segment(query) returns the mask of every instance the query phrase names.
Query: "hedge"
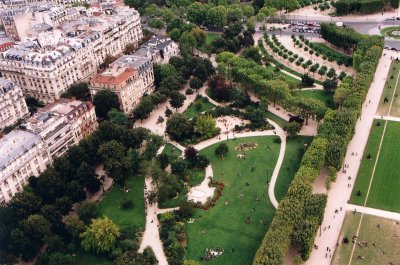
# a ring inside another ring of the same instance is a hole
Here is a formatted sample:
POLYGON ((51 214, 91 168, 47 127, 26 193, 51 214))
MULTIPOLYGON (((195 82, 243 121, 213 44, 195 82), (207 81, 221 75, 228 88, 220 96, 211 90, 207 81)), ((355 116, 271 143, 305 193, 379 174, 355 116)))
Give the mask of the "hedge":
POLYGON ((293 246, 300 250, 302 260, 308 260, 318 228, 322 221, 326 204, 326 195, 312 195, 312 185, 324 166, 328 166, 331 175, 336 174, 342 163, 349 142, 354 134, 356 122, 360 114, 360 109, 373 79, 375 71, 383 50, 383 38, 376 36, 359 36, 353 39, 348 36, 348 30, 328 24, 324 24, 329 26, 329 31, 334 32, 336 41, 340 42, 338 36, 342 36, 342 42, 347 42, 350 38, 356 47, 354 67, 358 71, 355 79, 345 77, 340 87, 346 90, 347 94, 341 109, 327 111, 323 121, 318 130, 318 134, 304 155, 300 167, 289 188, 287 196, 281 200, 275 216, 253 260, 253 265, 269 264, 274 265, 282 264, 289 247, 293 246))
POLYGON ((346 28, 338 27, 331 23, 321 23, 321 34, 322 38, 333 44, 338 47, 342 48, 345 50, 353 50, 356 46, 365 36, 359 33, 351 28, 346 28))
POLYGON ((399 6, 399 1, 397 0, 390 0, 388 4, 390 5, 386 5, 387 0, 339 0, 333 4, 336 9, 336 13, 339 15, 344 15, 352 13, 361 13, 366 14, 375 13, 382 10, 383 8, 387 7, 398 8, 399 6))

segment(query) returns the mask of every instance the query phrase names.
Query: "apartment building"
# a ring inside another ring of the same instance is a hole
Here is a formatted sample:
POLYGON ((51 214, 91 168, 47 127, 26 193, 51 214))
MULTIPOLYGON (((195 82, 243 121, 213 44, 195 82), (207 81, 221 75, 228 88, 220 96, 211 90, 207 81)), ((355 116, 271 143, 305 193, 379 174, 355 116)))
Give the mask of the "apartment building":
POLYGON ((178 56, 180 54, 179 45, 170 38, 163 37, 156 35, 154 35, 145 43, 141 46, 139 50, 135 52, 135 55, 149 58, 154 63, 160 64, 164 64, 168 63, 170 58, 174 56, 178 56))
POLYGON ((0 129, 10 126, 16 123, 20 119, 26 117, 29 113, 22 91, 18 85, 11 81, 0 77, 0 129))
POLYGON ((37 36, 29 35, 29 39, 0 54, 0 70, 4 76, 12 80, 18 84, 26 95, 32 96, 46 103, 59 99, 62 93, 72 84, 81 80, 86 80, 96 72, 97 68, 104 60, 107 55, 116 55, 121 54, 127 44, 138 44, 143 37, 139 13, 134 9, 123 6, 114 8, 106 13, 99 10, 90 10, 83 14, 79 18, 63 22, 56 28, 44 23, 39 28, 32 28, 31 33, 36 29, 37 36))
POLYGON ((154 91, 154 79, 153 64, 149 59, 142 57, 138 57, 134 55, 126 55, 121 57, 117 60, 107 69, 105 71, 94 76, 90 80, 90 86, 89 86, 92 97, 99 91, 105 89, 109 89, 118 95, 122 111, 129 113, 138 105, 144 94, 149 94, 154 91))
POLYGON ((0 153, 3 154, 0 158, 0 203, 9 201, 14 194, 21 191, 30 176, 37 176, 47 168, 52 162, 54 158, 63 155, 71 145, 77 144, 80 140, 94 131, 97 126, 93 105, 89 102, 83 102, 73 99, 63 99, 39 110, 37 114, 30 118, 17 129, 14 130, 0 139, 0 153))

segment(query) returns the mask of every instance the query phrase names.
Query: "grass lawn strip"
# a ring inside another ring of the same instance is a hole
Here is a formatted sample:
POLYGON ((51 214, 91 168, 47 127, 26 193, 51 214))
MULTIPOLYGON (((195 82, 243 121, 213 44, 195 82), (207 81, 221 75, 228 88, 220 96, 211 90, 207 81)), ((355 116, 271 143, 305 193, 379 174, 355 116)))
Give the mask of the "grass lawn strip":
POLYGON ((392 27, 387 27, 381 30, 381 35, 394 38, 396 39, 400 39, 400 36, 392 34, 393 31, 400 31, 400 26, 396 26, 392 27))
MULTIPOLYGON (((389 104, 392 99, 393 95, 394 94, 398 93, 399 87, 399 83, 396 89, 396 93, 392 93, 395 88, 396 84, 396 78, 399 74, 400 70, 400 62, 395 62, 395 61, 391 64, 391 68, 381 97, 380 102, 378 109, 377 114, 383 116, 388 114, 390 104, 389 104), (388 101, 389 102, 385 103, 384 104, 385 97, 388 101)), ((400 117, 400 98, 396 97, 393 101, 392 109, 390 115, 396 117, 400 117)))
POLYGON ((305 136, 298 136, 291 138, 287 138, 286 148, 285 155, 276 183, 274 192, 277 200, 279 201, 286 196, 289 186, 300 165, 302 157, 303 157, 305 144, 309 145, 312 141, 313 137, 305 136))
POLYGON ((307 90, 301 91, 301 90, 296 93, 299 97, 306 98, 313 98, 318 100, 322 102, 326 107, 330 108, 334 108, 335 106, 333 99, 333 92, 324 90, 307 90))
POLYGON ((367 199, 367 206, 369 207, 398 212, 400 212, 400 194, 399 190, 400 184, 400 179, 398 175, 398 169, 400 158, 400 140, 399 136, 400 128, 400 122, 395 122, 387 121, 387 125, 379 157, 369 195, 367 199))
POLYGON ((187 258, 199 261, 204 254, 205 249, 219 247, 224 250, 223 255, 208 261, 207 264, 251 264, 255 253, 274 215, 275 210, 268 198, 267 187, 267 171, 272 172, 274 168, 279 154, 280 144, 274 143, 275 136, 266 137, 248 137, 225 141, 230 149, 223 160, 214 154, 215 147, 220 143, 207 147, 199 152, 209 158, 214 172, 214 179, 223 182, 225 186, 222 196, 218 201, 215 206, 207 211, 196 209, 193 224, 186 224, 187 239, 188 245, 187 258), (247 142, 254 142, 258 144, 257 148, 246 152, 246 159, 240 159, 236 156, 241 152, 235 150, 235 146, 247 142), (246 224, 246 218, 251 218, 251 224, 246 224), (253 173, 250 169, 255 166, 253 173))
POLYGON ((362 158, 362 162, 359 170, 353 190, 351 196, 350 201, 352 204, 363 205, 370 180, 372 173, 373 168, 377 154, 380 140, 382 136, 384 125, 384 120, 374 120, 369 136, 367 144, 362 158), (367 159, 368 154, 371 154, 372 159, 367 159), (357 196, 357 191, 361 191, 361 196, 357 196), (379 121, 381 126, 376 126, 379 121))
MULTIPOLYGON (((400 240, 395 235, 400 235, 400 225, 397 225, 394 220, 363 214, 363 221, 359 233, 359 239, 357 242, 363 243, 364 241, 368 242, 368 246, 356 246, 354 252, 351 262, 352 265, 371 264, 390 264, 390 262, 395 264, 400 258, 400 251, 397 250, 400 248, 400 240), (359 256, 364 257, 364 259, 358 259, 359 256), (376 247, 372 245, 376 241, 376 247), (379 224, 382 228, 377 228, 379 224), (385 255, 382 255, 382 251, 384 251, 385 255)), ((349 263, 352 249, 354 245, 352 242, 352 237, 355 233, 361 217, 360 213, 353 214, 352 212, 347 212, 346 215, 339 238, 339 245, 336 249, 331 265, 340 265, 349 263), (350 242, 344 245, 342 239, 347 236, 350 242)))
POLYGON ((329 52, 330 53, 334 60, 337 61, 341 59, 342 58, 345 60, 349 58, 351 58, 351 56, 349 56, 330 47, 323 43, 316 42, 312 42, 313 48, 316 50, 321 51, 320 53, 328 57, 329 52))

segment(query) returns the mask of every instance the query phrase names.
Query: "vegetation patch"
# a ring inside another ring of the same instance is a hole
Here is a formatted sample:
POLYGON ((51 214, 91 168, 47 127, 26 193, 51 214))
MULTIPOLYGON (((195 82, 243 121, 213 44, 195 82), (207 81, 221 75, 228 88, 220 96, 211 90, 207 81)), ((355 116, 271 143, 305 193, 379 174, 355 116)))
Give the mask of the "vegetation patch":
POLYGON ((254 142, 245 142, 240 144, 235 147, 235 150, 242 152, 244 151, 248 151, 254 149, 258 147, 258 144, 254 142))

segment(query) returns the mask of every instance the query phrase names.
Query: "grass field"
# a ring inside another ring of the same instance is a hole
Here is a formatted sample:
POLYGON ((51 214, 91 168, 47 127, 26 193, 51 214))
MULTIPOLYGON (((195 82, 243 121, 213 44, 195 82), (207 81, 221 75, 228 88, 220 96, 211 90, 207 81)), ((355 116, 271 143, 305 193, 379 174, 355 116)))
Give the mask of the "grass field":
POLYGON ((182 153, 182 151, 172 144, 171 143, 167 143, 165 146, 165 147, 162 152, 164 154, 174 157, 179 157, 182 153))
POLYGON ((121 190, 118 186, 114 186, 109 190, 104 198, 98 203, 99 216, 106 216, 112 220, 116 224, 121 228, 131 225, 135 225, 144 228, 145 224, 144 194, 143 193, 144 181, 144 177, 140 176, 135 176, 127 179, 125 187, 131 190, 127 194, 121 190), (120 204, 125 197, 131 198, 134 206, 130 209, 121 209, 120 204))
MULTIPOLYGON (((366 206, 367 205, 369 207, 398 212, 400 212, 400 206, 399 202, 400 198, 400 194, 399 190, 400 184, 400 179, 398 176, 398 169, 397 167, 400 160, 400 137, 399 139, 400 126, 400 122, 392 122, 388 121, 380 153, 370 191, 366 206)), ((357 204, 362 204, 365 195, 368 189, 368 185, 372 174, 373 165, 374 165, 384 124, 384 121, 380 121, 381 126, 374 126, 371 132, 361 166, 359 175, 357 178, 351 199, 351 202, 357 204), (361 190, 362 196, 358 197, 356 196, 357 190, 361 190), (371 160, 365 159, 370 152, 372 158, 371 160)))
POLYGON ((304 91, 296 91, 296 95, 297 95, 303 98, 313 98, 318 100, 324 103, 326 107, 331 108, 335 108, 335 105, 333 101, 333 92, 324 90, 306 90, 304 91))
POLYGON ((341 59, 344 61, 351 57, 332 48, 323 43, 312 42, 313 46, 313 48, 321 54, 327 56, 329 59, 330 55, 335 61, 337 61, 341 59))
MULTIPOLYGON (((144 196, 143 191, 144 181, 144 177, 140 176, 135 176, 133 177, 129 177, 126 182, 126 188, 130 189, 130 192, 124 193, 118 186, 113 186, 105 195, 103 199, 98 204, 99 217, 107 216, 109 218, 122 229, 122 228, 133 225, 144 229, 145 223, 144 196), (133 202, 133 208, 124 210, 120 208, 120 204, 124 197, 127 196, 131 198, 133 202)), ((108 265, 115 264, 106 256, 85 251, 80 249, 74 259, 78 265, 108 265)))
POLYGON ((395 89, 397 79, 399 75, 400 69, 400 62, 393 62, 387 78, 386 84, 383 91, 377 113, 379 115, 385 116, 388 115, 389 107, 393 97, 394 91, 396 88, 395 97, 393 101, 389 116, 400 117, 400 97, 396 96, 400 91, 400 83, 399 81, 395 89), (388 103, 384 103, 385 99, 387 99, 388 103))
POLYGON ((217 202, 215 206, 208 211, 200 210, 195 211, 193 224, 185 224, 187 235, 187 258, 199 261, 204 254, 205 249, 219 247, 224 250, 223 255, 203 263, 208 265, 223 264, 239 264, 244 265, 251 264, 255 253, 274 215, 275 211, 267 196, 267 183, 266 171, 272 172, 275 166, 279 151, 280 145, 274 142, 275 137, 250 137, 226 141, 229 151, 222 160, 214 154, 215 144, 199 152, 208 157, 212 165, 215 179, 221 181, 225 184, 222 197, 217 202), (236 158, 239 153, 234 147, 243 142, 254 142, 258 144, 257 148, 246 152, 246 159, 236 158), (251 218, 251 224, 246 224, 246 218, 251 218), (250 169, 255 166, 254 172, 250 169), (225 207, 225 202, 229 203, 225 207))
POLYGON ((206 111, 215 107, 215 105, 210 102, 205 100, 205 98, 203 98, 201 99, 195 100, 195 101, 191 103, 188 107, 183 113, 183 115, 190 119, 205 111, 206 111), (201 108, 196 107, 197 104, 200 104, 197 106, 201 106, 201 108))
MULTIPOLYGON (((356 246, 353 255, 351 263, 353 265, 364 264, 390 264, 390 262, 397 265, 400 258, 400 239, 394 236, 400 234, 400 225, 397 225, 394 220, 386 219, 370 215, 364 215, 361 224, 358 242, 368 241, 368 246, 356 246), (365 259, 358 259, 359 256, 363 256, 365 259), (376 241, 376 247, 372 245, 376 241), (382 226, 378 229, 378 224, 382 226), (382 251, 385 251, 384 255, 382 255, 382 251)), ((356 234, 359 223, 361 217, 360 213, 353 214, 352 212, 347 212, 346 215, 339 238, 339 245, 336 249, 331 265, 336 265, 349 264, 349 262, 353 246, 352 240, 352 236, 356 234), (348 244, 344 244, 342 240, 346 235, 350 241, 348 244)))
POLYGON ((199 51, 200 50, 208 54, 211 54, 211 44, 213 40, 220 36, 221 36, 221 34, 213 33, 207 33, 207 35, 205 43, 206 44, 201 47, 199 47, 199 51))
POLYGON ((274 192, 278 203, 282 198, 286 196, 288 188, 290 184, 300 165, 301 160, 303 155, 302 150, 305 144, 309 145, 313 138, 306 136, 298 136, 287 139, 285 155, 277 180, 274 192))

